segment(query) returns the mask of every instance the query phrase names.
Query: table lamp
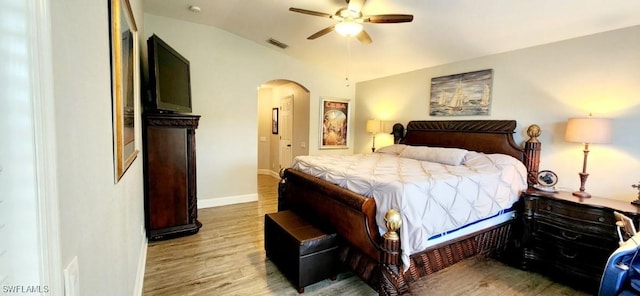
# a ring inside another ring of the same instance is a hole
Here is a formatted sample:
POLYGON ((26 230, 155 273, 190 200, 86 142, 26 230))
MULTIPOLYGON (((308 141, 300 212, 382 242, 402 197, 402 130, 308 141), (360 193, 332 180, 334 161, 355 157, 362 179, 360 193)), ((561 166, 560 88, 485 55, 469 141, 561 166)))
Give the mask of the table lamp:
POLYGON ((367 132, 372 134, 373 136, 372 152, 375 152, 375 138, 376 134, 382 132, 382 121, 375 119, 371 119, 366 121, 366 130, 367 132))
POLYGON ((572 142, 584 143, 584 155, 582 172, 579 173, 581 184, 579 191, 573 192, 573 195, 578 197, 585 198, 592 197, 589 193, 585 192, 585 184, 589 174, 586 172, 589 149, 589 144, 606 143, 611 143, 611 123, 609 119, 599 118, 592 118, 591 115, 587 118, 569 118, 567 124, 565 136, 565 141, 572 142))

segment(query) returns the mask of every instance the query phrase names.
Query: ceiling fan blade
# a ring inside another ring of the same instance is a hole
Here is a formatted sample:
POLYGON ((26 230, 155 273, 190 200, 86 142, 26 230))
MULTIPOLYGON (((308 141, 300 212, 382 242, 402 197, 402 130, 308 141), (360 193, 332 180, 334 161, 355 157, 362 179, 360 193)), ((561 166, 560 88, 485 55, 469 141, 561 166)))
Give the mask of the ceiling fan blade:
POLYGON ((333 31, 334 31, 335 27, 335 25, 332 25, 317 32, 313 34, 306 39, 311 40, 313 40, 324 35, 333 31))
POLYGON ((367 16, 364 18, 364 22, 377 23, 396 23, 411 22, 413 19, 413 15, 403 14, 385 14, 383 15, 373 15, 367 16))
POLYGON ((368 33, 364 30, 362 30, 356 37, 361 43, 367 45, 365 44, 369 44, 373 41, 372 40, 368 33))
POLYGON ((358 13, 361 12, 366 0, 347 0, 348 6, 348 10, 358 13))
POLYGON ((331 18, 332 18, 333 15, 331 14, 320 12, 303 9, 291 7, 288 9, 293 12, 297 12, 300 13, 305 14, 322 17, 331 18))

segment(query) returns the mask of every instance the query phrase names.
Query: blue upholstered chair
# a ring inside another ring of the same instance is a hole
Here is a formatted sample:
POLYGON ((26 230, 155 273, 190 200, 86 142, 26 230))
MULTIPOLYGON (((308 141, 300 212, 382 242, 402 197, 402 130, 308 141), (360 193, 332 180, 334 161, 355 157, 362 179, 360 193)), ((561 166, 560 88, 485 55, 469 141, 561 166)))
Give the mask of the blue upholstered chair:
POLYGON ((618 222, 616 224, 618 228, 618 232, 620 239, 620 247, 609 257, 601 280, 599 292, 599 296, 636 295, 640 295, 640 256, 637 255, 640 253, 640 233, 636 233, 632 220, 627 217, 615 212, 618 222))

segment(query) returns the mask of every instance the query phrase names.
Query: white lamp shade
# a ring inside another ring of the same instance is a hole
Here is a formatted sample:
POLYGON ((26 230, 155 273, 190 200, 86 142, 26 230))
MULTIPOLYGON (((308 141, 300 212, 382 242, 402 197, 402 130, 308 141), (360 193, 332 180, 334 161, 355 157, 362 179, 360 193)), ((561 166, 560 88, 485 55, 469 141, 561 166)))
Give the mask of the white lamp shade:
POLYGON ((379 120, 367 120, 366 125, 366 131, 373 134, 380 133, 382 130, 382 122, 379 120))
POLYGON ((565 140, 569 142, 575 142, 591 144, 594 143, 611 143, 611 122, 609 119, 599 118, 570 118, 568 121, 565 136, 565 140))

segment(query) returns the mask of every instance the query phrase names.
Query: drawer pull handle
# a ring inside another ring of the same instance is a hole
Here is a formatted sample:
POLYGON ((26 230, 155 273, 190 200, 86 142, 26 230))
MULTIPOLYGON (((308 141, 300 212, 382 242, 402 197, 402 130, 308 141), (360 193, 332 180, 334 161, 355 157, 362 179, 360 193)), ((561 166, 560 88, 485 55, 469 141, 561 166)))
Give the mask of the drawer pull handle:
POLYGON ((552 209, 553 208, 549 205, 547 205, 546 208, 547 211, 551 211, 552 209))
POLYGON ((571 233, 566 231, 562 231, 561 233, 564 238, 571 240, 575 240, 580 237, 580 234, 571 233))
POLYGON ((577 257, 577 253, 573 252, 571 253, 573 254, 567 254, 565 250, 563 249, 561 249, 560 252, 563 257, 570 259, 575 259, 577 257))
POLYGON ((599 217, 598 220, 600 222, 604 222, 605 220, 605 218, 603 217, 599 217))

